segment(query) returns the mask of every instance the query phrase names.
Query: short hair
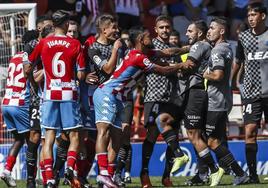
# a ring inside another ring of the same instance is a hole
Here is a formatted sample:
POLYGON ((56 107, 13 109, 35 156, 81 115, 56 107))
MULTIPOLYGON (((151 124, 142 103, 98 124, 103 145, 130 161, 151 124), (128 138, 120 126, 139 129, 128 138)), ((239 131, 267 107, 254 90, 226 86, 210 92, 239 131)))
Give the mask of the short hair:
POLYGON ((43 22, 47 20, 52 20, 52 18, 50 16, 46 15, 40 15, 42 16, 38 16, 36 20, 36 25, 43 22))
POLYGON ((78 27, 78 23, 74 20, 69 20, 69 24, 72 25, 77 25, 78 27))
POLYGON ((180 33, 178 31, 174 30, 170 33, 170 36, 178 36, 176 37, 180 38, 180 33))
POLYGON ((137 28, 133 29, 130 29, 129 32, 129 36, 130 42, 133 44, 131 45, 135 45, 138 38, 138 36, 139 36, 145 32, 146 30, 142 28, 137 28))
POLYGON ((210 21, 212 22, 216 22, 218 24, 222 25, 225 29, 226 31, 228 27, 228 23, 226 18, 224 17, 215 17, 210 21))
POLYGON ((256 3, 252 3, 248 5, 247 10, 249 11, 253 10, 251 11, 262 13, 267 14, 267 12, 266 8, 263 3, 259 2, 254 2, 256 3))
POLYGON ((103 26, 106 26, 112 23, 116 22, 116 20, 112 15, 108 14, 102 14, 104 15, 99 16, 96 21, 96 28, 98 33, 100 33, 103 26))
POLYGON ((52 19, 54 26, 59 27, 57 26, 62 26, 62 24, 70 19, 70 16, 68 12, 64 10, 58 10, 52 14, 52 19))
POLYGON ((157 17, 155 21, 155 26, 158 22, 163 21, 165 21, 170 23, 171 25, 172 23, 171 18, 169 16, 165 15, 161 15, 157 17))
POLYGON ((203 20, 198 20, 191 23, 194 24, 201 32, 202 30, 203 35, 205 35, 205 37, 208 30, 208 27, 205 21, 203 20))
POLYGON ((25 45, 26 44, 33 40, 38 38, 39 36, 39 32, 36 30, 28 30, 30 31, 26 31, 22 37, 22 41, 25 45))
POLYGON ((54 32, 55 30, 55 28, 51 25, 47 25, 42 29, 41 33, 41 37, 44 38, 49 34, 54 32))
POLYGON ((122 34, 120 35, 125 34, 129 35, 129 31, 127 30, 122 30, 121 33, 122 34))

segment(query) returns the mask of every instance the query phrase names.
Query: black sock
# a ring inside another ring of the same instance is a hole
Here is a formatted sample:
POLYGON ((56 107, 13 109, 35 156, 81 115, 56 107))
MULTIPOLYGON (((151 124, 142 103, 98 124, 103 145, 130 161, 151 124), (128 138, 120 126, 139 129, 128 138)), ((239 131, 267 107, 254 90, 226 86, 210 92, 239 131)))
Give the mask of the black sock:
POLYGON ((181 150, 179 146, 179 143, 178 142, 176 132, 175 134, 174 130, 168 130, 168 131, 161 133, 163 137, 167 144, 170 148, 174 154, 175 157, 182 157, 184 154, 181 150))
POLYGON ((149 141, 146 139, 145 139, 142 146, 142 171, 147 171, 148 173, 148 168, 150 159, 154 148, 155 143, 153 143, 149 141))
POLYGON ((127 147, 126 149, 125 145, 122 145, 119 150, 118 154, 118 158, 116 168, 116 173, 121 175, 122 171, 125 166, 125 164, 127 156, 127 147))
POLYGON ((218 171, 218 167, 217 167, 211 154, 208 148, 205 149, 197 154, 199 155, 199 156, 208 167, 210 169, 211 173, 214 173, 218 171))
POLYGON ((70 143, 71 142, 61 139, 63 138, 58 138, 58 144, 56 154, 56 159, 53 171, 54 171, 54 174, 58 174, 63 167, 67 159, 67 154, 70 143))
POLYGON ((257 143, 249 143, 251 144, 246 144, 246 158, 249 171, 250 176, 257 176, 256 165, 256 157, 258 149, 258 147, 257 143))
POLYGON ((37 151, 40 143, 38 142, 39 143, 34 143, 30 141, 28 141, 27 146, 28 146, 26 154, 27 166, 27 180, 35 180, 37 168, 37 151))
POLYGON ((225 168, 226 167, 231 167, 236 176, 242 176, 244 175, 244 171, 243 170, 238 164, 235 160, 231 152, 223 145, 219 145, 214 151, 218 159, 219 163, 223 164, 225 168))
POLYGON ((169 146, 168 146, 166 150, 166 159, 164 172, 162 177, 163 179, 167 177, 170 177, 170 172, 172 168, 173 164, 174 153, 173 152, 169 146))
POLYGON ((207 164, 203 161, 201 157, 199 157, 199 155, 195 148, 194 149, 196 155, 197 161, 197 168, 198 172, 196 173, 198 173, 202 176, 207 176, 208 172, 208 168, 207 164))
POLYGON ((128 145, 128 149, 127 156, 125 164, 125 172, 131 172, 132 160, 132 146, 130 145, 128 145))

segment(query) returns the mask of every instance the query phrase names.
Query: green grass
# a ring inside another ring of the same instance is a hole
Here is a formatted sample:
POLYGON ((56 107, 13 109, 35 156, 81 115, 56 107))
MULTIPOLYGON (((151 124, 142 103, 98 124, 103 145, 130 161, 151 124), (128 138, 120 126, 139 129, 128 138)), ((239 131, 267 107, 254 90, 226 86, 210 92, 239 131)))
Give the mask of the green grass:
MULTIPOLYGON (((248 188, 267 188, 268 186, 268 182, 264 182, 263 179, 266 176, 260 176, 261 184, 251 184, 239 186, 239 187, 248 188)), ((174 185, 174 187, 186 187, 184 184, 184 182, 190 177, 174 177, 172 178, 174 185)), ((231 187, 232 185, 233 177, 231 176, 224 176, 221 182, 221 186, 217 186, 223 188, 231 187)), ((162 187, 161 181, 161 177, 151 177, 151 181, 152 181, 154 187, 162 187)), ((132 184, 128 184, 127 187, 135 188, 139 188, 140 187, 140 183, 139 178, 134 178, 132 179, 133 183, 132 184)), ((25 188, 26 186, 26 182, 24 181, 17 181, 17 188, 25 188)), ((0 188, 4 188, 6 187, 4 183, 1 180, 0 182, 0 188)), ((91 179, 90 181, 96 188, 95 180, 91 179)), ((60 184, 60 188, 66 188, 70 186, 64 186, 60 184)), ((207 186, 192 186, 195 187, 209 187, 207 186)), ((40 184, 39 188, 43 187, 40 184)))

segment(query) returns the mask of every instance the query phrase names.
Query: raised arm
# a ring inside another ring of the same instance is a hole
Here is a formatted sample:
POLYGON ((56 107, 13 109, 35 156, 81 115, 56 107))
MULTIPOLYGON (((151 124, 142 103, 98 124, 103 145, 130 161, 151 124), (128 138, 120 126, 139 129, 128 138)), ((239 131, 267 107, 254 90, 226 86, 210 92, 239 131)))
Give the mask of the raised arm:
POLYGON ((113 47, 112 54, 109 60, 102 66, 102 70, 108 74, 112 74, 114 71, 116 67, 118 54, 118 50, 122 45, 122 44, 119 39, 117 40, 116 40, 113 47))

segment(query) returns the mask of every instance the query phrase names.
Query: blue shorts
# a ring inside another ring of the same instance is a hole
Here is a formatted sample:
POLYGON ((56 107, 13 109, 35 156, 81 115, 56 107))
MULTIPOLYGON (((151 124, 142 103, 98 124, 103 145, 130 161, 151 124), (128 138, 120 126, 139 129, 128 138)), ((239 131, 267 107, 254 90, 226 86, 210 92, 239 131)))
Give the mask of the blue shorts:
POLYGON ((27 106, 20 107, 14 106, 2 106, 2 113, 4 118, 4 122, 6 123, 8 131, 12 131, 16 130, 19 133, 24 133, 30 131, 31 126, 30 128, 29 113, 29 107, 27 106))
POLYGON ((96 130, 95 117, 95 110, 86 111, 85 109, 81 109, 81 116, 83 124, 83 129, 90 130, 96 130))
POLYGON ((41 124, 43 128, 48 129, 68 130, 75 129, 83 126, 81 124, 81 119, 79 107, 77 102, 73 101, 56 102, 54 101, 44 101, 42 105, 41 116, 41 124))
POLYGON ((124 107, 122 101, 118 100, 114 95, 100 88, 97 88, 93 96, 93 100, 95 109, 95 122, 98 123, 100 122, 107 123, 117 128, 120 128, 121 130, 122 126, 121 113, 124 107))

